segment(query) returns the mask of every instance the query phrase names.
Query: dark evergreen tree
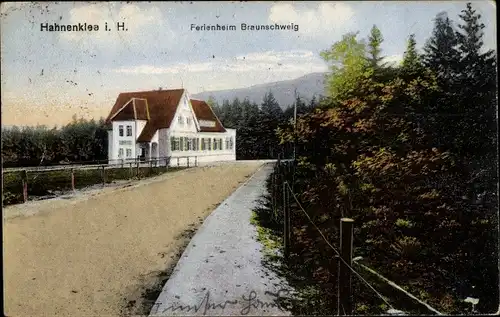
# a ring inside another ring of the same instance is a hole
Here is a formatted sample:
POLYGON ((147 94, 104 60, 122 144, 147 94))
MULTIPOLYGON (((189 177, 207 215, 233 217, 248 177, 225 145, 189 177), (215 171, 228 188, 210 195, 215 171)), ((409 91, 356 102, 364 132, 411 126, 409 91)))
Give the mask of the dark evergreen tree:
POLYGON ((484 52, 483 34, 484 24, 480 22, 481 15, 476 12, 469 3, 460 16, 462 23, 458 26, 460 30, 455 33, 457 38, 459 52, 461 57, 459 66, 460 98, 461 109, 463 116, 461 133, 458 138, 463 141, 459 144, 460 153, 467 156, 474 157, 476 161, 487 156, 491 161, 497 139, 496 126, 496 64, 495 53, 492 49, 484 52))
POLYGON ((264 97, 263 102, 261 105, 261 119, 260 117, 261 126, 260 133, 262 137, 263 149, 265 154, 267 158, 276 158, 279 152, 278 147, 278 139, 275 133, 278 126, 283 120, 283 111, 274 97, 273 92, 268 92, 264 97))
POLYGON ((440 12, 435 19, 434 29, 431 37, 424 46, 424 64, 436 73, 439 82, 442 87, 448 89, 453 88, 454 80, 455 79, 460 61, 460 55, 457 49, 458 41, 451 21, 446 12, 440 12))
POLYGON ((367 51, 368 55, 367 58, 369 65, 372 69, 377 70, 383 65, 381 63, 384 58, 381 54, 382 50, 381 45, 384 39, 380 30, 376 25, 373 25, 368 38, 367 51))
POLYGON ((316 96, 313 96, 311 100, 307 106, 308 113, 309 112, 315 111, 313 110, 319 105, 319 101, 318 103, 316 96))
POLYGON ((405 72, 414 72, 416 73, 422 70, 422 62, 421 57, 417 51, 416 46, 415 34, 410 34, 407 44, 407 48, 404 54, 403 58, 402 67, 405 72))
POLYGON ((432 105, 432 116, 428 116, 428 120, 432 122, 433 126, 433 146, 446 150, 451 150, 453 154, 460 155, 456 152, 458 139, 457 134, 462 127, 460 127, 460 122, 464 115, 458 105, 460 101, 459 93, 462 88, 459 80, 460 54, 457 48, 458 44, 457 38, 451 21, 446 12, 442 12, 436 15, 434 29, 431 38, 425 43, 424 50, 423 61, 425 66, 431 70, 436 76, 438 85, 441 91, 437 96, 432 105))

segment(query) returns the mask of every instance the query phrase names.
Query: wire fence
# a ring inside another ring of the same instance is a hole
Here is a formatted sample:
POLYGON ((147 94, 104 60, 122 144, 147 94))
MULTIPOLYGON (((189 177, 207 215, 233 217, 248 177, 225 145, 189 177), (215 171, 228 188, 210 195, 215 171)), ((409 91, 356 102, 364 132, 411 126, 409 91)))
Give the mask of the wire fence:
POLYGON ((180 169, 198 166, 198 157, 193 157, 162 157, 146 160, 138 159, 126 161, 122 160, 112 163, 83 165, 79 164, 38 168, 31 168, 2 170, 2 206, 9 205, 28 202, 26 201, 52 198, 92 186, 99 186, 104 187, 118 181, 136 180, 180 169))
POLYGON ((326 235, 322 231, 316 224, 303 206, 294 190, 295 174, 296 162, 292 160, 282 160, 278 159, 274 166, 271 183, 271 203, 275 219, 279 218, 278 211, 280 208, 283 212, 283 243, 285 260, 289 260, 290 246, 293 242, 291 238, 292 225, 291 220, 291 211, 294 206, 293 211, 301 212, 307 219, 310 224, 324 241, 336 254, 336 258, 340 261, 339 270, 343 270, 348 271, 347 278, 342 278, 342 272, 339 272, 338 287, 338 315, 348 315, 352 314, 352 307, 350 302, 352 299, 350 280, 350 273, 354 274, 361 282, 390 308, 387 312, 390 315, 406 315, 406 313, 393 307, 387 297, 384 296, 356 270, 353 267, 354 264, 377 277, 379 280, 400 292, 412 300, 425 307, 431 312, 437 315, 443 315, 440 312, 408 292, 395 283, 384 277, 374 270, 358 262, 362 257, 353 258, 352 249, 352 225, 347 233, 343 235, 342 230, 350 226, 343 226, 343 221, 353 224, 352 219, 341 218, 340 242, 341 248, 337 247, 327 239, 326 235), (340 283, 348 283, 347 287, 341 287, 340 283), (342 292, 347 292, 350 294, 342 294, 342 292), (343 238, 347 241, 343 243, 343 238))

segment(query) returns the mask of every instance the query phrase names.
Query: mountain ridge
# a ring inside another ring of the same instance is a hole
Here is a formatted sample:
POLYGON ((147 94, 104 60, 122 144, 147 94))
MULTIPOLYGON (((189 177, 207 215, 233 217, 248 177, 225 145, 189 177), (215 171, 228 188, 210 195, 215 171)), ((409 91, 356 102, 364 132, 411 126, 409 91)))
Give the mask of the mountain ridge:
POLYGON ((236 97, 241 100, 247 98, 250 102, 254 102, 260 105, 266 93, 271 91, 281 108, 285 109, 294 103, 295 99, 295 90, 301 98, 307 102, 314 97, 317 99, 324 94, 325 88, 324 80, 327 73, 310 73, 295 79, 254 85, 244 88, 221 90, 203 92, 191 95, 193 98, 207 100, 211 97, 220 104, 225 100, 233 101, 236 97))

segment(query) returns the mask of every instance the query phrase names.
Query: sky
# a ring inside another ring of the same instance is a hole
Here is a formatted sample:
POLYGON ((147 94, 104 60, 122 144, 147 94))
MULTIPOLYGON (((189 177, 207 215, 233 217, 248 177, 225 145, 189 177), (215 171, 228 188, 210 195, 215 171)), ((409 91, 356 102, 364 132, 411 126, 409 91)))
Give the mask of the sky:
MULTIPOLYGON (((105 3, 79 2, 1 3, 1 77, 2 125, 59 125, 67 123, 74 114, 87 119, 107 116, 119 92, 175 88, 184 88, 192 94, 204 91, 249 87, 253 85, 297 78, 310 73, 328 71, 328 66, 318 54, 329 47, 347 32, 359 32, 359 38, 366 38, 372 26, 377 25, 385 38, 381 48, 388 61, 399 61, 403 54, 408 36, 414 32, 419 48, 431 36, 435 15, 445 10, 454 22, 459 22, 458 15, 467 3, 463 1, 406 1, 284 2, 114 2, 105 3), (41 24, 62 25, 83 23, 100 26, 98 31, 53 32, 41 31, 41 24), (241 23, 249 25, 298 25, 298 30, 241 30, 241 23), (191 26, 216 25, 236 25, 236 30, 198 31, 191 26), (116 23, 124 23, 126 30, 116 31, 116 23), (111 30, 105 31, 105 22, 111 30)), ((473 1, 473 6, 482 16, 482 22, 486 25, 484 41, 487 48, 496 49, 496 4, 492 1, 473 1)))

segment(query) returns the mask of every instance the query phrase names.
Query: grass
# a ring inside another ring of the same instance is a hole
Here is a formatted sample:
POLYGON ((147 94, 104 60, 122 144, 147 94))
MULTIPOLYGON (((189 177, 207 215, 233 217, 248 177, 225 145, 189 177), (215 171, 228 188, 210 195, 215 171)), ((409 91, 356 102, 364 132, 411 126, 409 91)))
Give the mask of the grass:
MULTIPOLYGON (((74 177, 75 189, 80 189, 99 184, 109 184, 121 180, 128 180, 151 177, 165 173, 184 169, 184 167, 146 167, 134 168, 127 167, 123 168, 106 169, 103 180, 102 168, 88 169, 74 169, 74 177)), ((66 170, 28 172, 28 198, 49 198, 72 191, 71 174, 71 170, 66 170)), ((21 172, 8 172, 3 174, 3 184, 2 201, 4 206, 21 203, 23 202, 23 193, 22 176, 21 172)))

